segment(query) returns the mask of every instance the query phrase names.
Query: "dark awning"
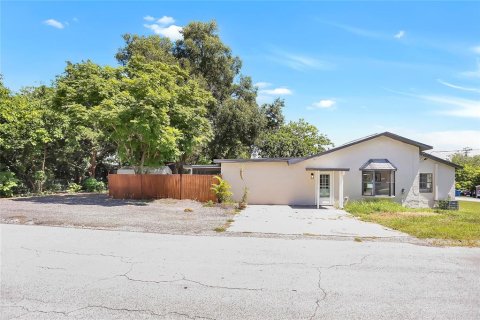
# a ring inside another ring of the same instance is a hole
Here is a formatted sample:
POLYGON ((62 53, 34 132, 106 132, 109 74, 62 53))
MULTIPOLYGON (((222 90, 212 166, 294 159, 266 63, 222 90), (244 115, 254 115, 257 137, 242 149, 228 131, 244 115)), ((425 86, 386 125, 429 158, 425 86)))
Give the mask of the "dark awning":
POLYGON ((359 170, 397 170, 397 169, 389 160, 385 159, 370 159, 370 160, 360 167, 359 170))
POLYGON ((307 166, 306 171, 348 171, 351 169, 347 168, 333 168, 315 167, 308 167, 307 166))

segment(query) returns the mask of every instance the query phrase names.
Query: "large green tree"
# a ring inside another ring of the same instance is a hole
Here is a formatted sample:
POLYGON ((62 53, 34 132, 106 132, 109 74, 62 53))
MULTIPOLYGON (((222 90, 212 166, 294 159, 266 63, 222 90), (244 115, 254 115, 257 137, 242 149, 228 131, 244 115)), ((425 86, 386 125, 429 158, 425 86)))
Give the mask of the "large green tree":
POLYGON ((328 147, 333 146, 332 142, 324 135, 319 133, 318 129, 314 125, 307 123, 305 120, 301 119, 298 121, 289 123, 281 127, 277 130, 267 131, 261 136, 257 147, 259 155, 262 157, 302 157, 312 155, 323 151, 328 147))
POLYGON ((126 34, 124 38, 125 42, 124 48, 120 48, 116 57, 123 66, 135 56, 144 58, 146 62, 160 62, 171 65, 178 65, 202 86, 211 92, 215 100, 211 100, 207 107, 207 115, 213 128, 214 137, 209 144, 193 153, 189 159, 192 162, 209 162, 214 158, 230 156, 235 157, 249 157, 253 145, 258 136, 260 129, 258 120, 261 119, 259 108, 256 102, 256 90, 253 86, 249 77, 238 77, 238 84, 235 80, 239 74, 241 63, 240 59, 232 54, 231 49, 221 41, 216 22, 191 22, 182 29, 183 38, 170 47, 170 41, 155 35, 146 37, 126 34), (171 61, 173 56, 176 61, 171 61))
POLYGON ((75 152, 74 166, 80 169, 79 172, 83 175, 82 167, 88 158, 88 172, 90 177, 95 177, 96 169, 99 161, 110 156, 114 151, 106 136, 105 128, 100 124, 97 115, 97 111, 105 100, 110 99, 119 93, 122 74, 123 68, 103 67, 88 60, 80 63, 68 63, 63 74, 58 77, 55 84, 56 90, 53 103, 56 110, 67 115, 69 119, 69 130, 67 134, 68 147, 75 152))
POLYGON ((173 66, 160 62, 148 62, 142 57, 133 57, 128 63, 125 70, 125 76, 121 81, 121 90, 110 99, 105 100, 99 109, 99 118, 103 120, 103 125, 110 128, 112 141, 117 145, 119 158, 125 163, 135 166, 138 172, 144 172, 144 166, 162 165, 169 161, 176 161, 182 164, 184 160, 209 140, 211 136, 211 128, 207 117, 207 105, 211 103, 213 98, 209 92, 201 88, 197 81, 190 78, 188 73, 177 66, 173 66))
POLYGON ((283 109, 285 106, 285 100, 278 98, 271 103, 266 103, 261 106, 261 111, 264 115, 266 121, 264 130, 268 131, 277 130, 283 126, 285 122, 285 119, 283 113, 283 109))
POLYGON ((143 36, 127 33, 122 36, 125 42, 125 45, 119 49, 115 57, 121 65, 126 66, 131 59, 135 56, 139 56, 144 58, 146 62, 162 62, 168 64, 178 64, 178 60, 173 54, 173 43, 167 38, 161 37, 157 35, 143 36))
MULTIPOLYGON (((0 160, 1 166, 0 170, 7 169, 13 172, 26 184, 28 188, 41 193, 48 174, 52 175, 54 168, 48 167, 48 160, 56 157, 58 141, 64 138, 68 120, 65 116, 54 111, 51 104, 54 89, 44 86, 36 88, 26 88, 12 96, 2 95, 0 106, 0 160)), ((5 92, 3 85, 1 91, 5 92)))
POLYGON ((182 39, 176 42, 173 52, 182 65, 191 70, 192 74, 201 76, 206 80, 207 86, 217 100, 222 101, 226 99, 230 96, 235 77, 239 74, 241 66, 241 61, 239 57, 233 56, 231 50, 221 39, 218 33, 218 27, 215 21, 205 23, 203 22, 192 22, 186 25, 182 30, 182 39))
POLYGON ((214 138, 210 144, 208 151, 211 158, 250 158, 251 154, 254 149, 255 142, 263 129, 265 124, 265 119, 256 102, 256 89, 252 84, 250 77, 241 77, 239 84, 234 84, 232 96, 218 106, 218 110, 213 118, 214 130, 214 138))
POLYGON ((470 191, 475 189, 475 186, 480 185, 480 155, 469 156, 462 153, 457 153, 451 156, 451 161, 462 166, 462 168, 456 170, 456 188, 462 190, 468 190, 470 191))

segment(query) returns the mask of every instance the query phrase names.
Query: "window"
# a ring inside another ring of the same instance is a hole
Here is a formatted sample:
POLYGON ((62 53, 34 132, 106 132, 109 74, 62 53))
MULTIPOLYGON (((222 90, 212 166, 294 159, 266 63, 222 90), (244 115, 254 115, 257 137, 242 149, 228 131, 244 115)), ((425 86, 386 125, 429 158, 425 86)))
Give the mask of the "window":
POLYGON ((432 193, 433 187, 433 174, 431 173, 420 173, 419 178, 419 189, 421 193, 432 193))
POLYGON ((395 171, 391 170, 363 170, 362 173, 362 195, 367 196, 395 196, 395 171))

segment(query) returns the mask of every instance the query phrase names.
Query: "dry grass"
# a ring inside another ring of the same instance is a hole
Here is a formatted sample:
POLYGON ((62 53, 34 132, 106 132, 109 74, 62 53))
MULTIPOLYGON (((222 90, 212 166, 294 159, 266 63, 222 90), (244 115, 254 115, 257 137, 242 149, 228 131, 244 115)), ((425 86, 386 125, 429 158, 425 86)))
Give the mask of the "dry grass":
POLYGON ((400 204, 389 201, 360 201, 347 204, 345 209, 362 220, 377 223, 409 234, 419 238, 432 239, 434 244, 441 245, 470 246, 480 246, 480 203, 474 202, 460 201, 460 210, 455 211, 424 209, 411 209, 403 207, 400 204))

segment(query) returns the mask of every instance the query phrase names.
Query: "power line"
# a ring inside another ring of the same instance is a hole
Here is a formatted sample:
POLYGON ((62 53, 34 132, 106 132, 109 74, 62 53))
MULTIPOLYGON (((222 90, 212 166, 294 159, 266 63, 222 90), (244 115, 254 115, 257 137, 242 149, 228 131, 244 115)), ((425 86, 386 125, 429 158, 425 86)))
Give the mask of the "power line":
MULTIPOLYGON (((449 152, 465 152, 466 149, 460 149, 456 150, 443 150, 435 151, 437 150, 430 151, 430 153, 434 153, 449 152)), ((468 152, 473 151, 480 151, 480 149, 475 149, 467 148, 468 152)))

